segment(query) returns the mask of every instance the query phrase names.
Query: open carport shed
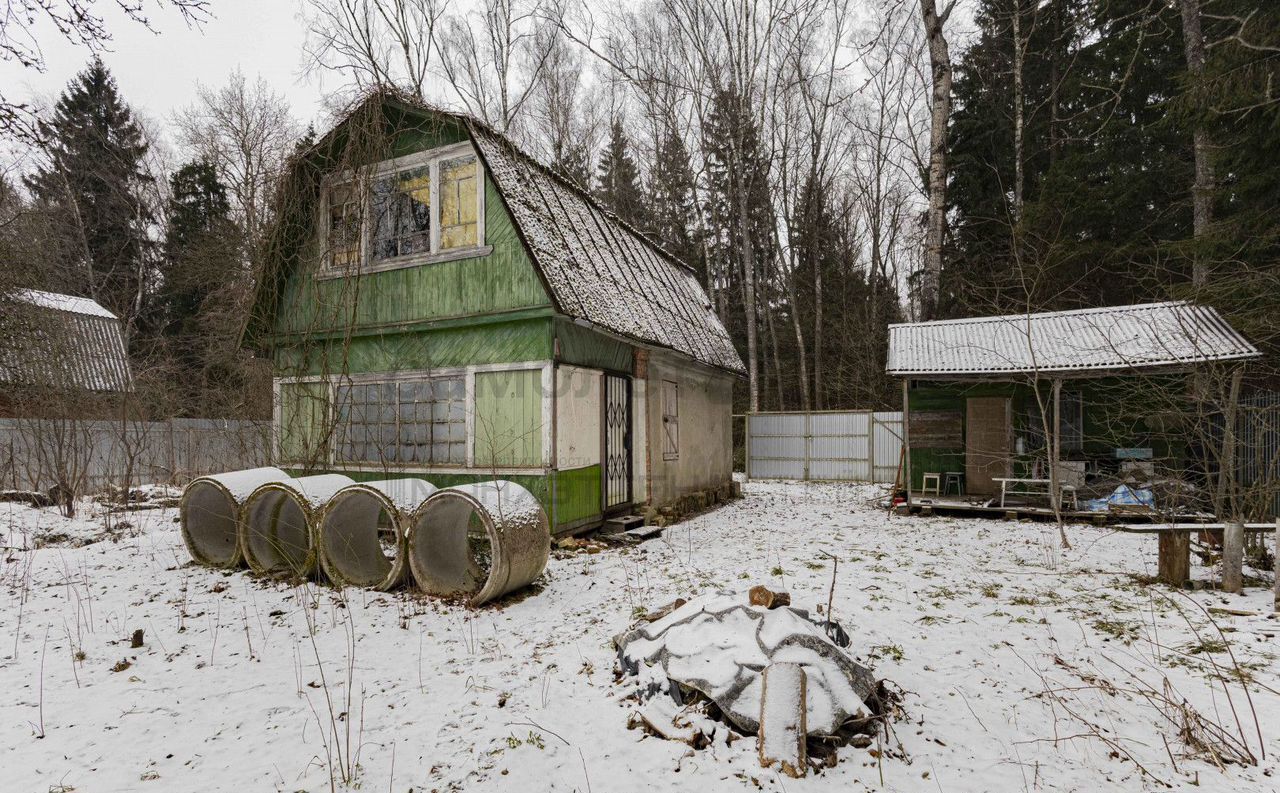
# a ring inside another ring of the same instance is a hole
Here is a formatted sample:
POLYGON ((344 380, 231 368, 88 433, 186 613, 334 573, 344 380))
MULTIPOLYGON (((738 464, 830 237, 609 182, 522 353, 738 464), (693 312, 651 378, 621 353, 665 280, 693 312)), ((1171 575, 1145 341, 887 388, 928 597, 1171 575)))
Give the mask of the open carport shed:
MULTIPOLYGON (((964 496, 995 496, 1003 478, 1035 479, 1038 464, 1051 502, 1062 497, 1062 480, 1095 466, 1185 454, 1185 450, 1157 446, 1148 426, 1108 427, 1106 435, 1090 434, 1116 406, 1107 401, 1105 386, 1136 377, 1174 378, 1212 364, 1220 365, 1230 384, 1229 406, 1238 397, 1244 362, 1261 354, 1211 307, 1184 302, 1159 303, 1044 313, 1033 313, 891 325, 887 372, 902 378, 905 453, 903 482, 908 506, 922 494, 925 474, 959 478, 964 496)), ((937 493, 939 480, 930 481, 934 504, 947 500, 937 493)))

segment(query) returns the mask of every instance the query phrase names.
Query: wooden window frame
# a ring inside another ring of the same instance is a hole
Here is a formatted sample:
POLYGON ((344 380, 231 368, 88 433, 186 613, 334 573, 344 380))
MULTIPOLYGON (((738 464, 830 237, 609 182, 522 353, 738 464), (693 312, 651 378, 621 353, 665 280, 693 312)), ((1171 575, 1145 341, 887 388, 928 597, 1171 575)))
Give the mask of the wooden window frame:
POLYGON ((486 172, 483 161, 471 142, 461 142, 384 161, 360 171, 348 170, 327 177, 322 184, 319 221, 322 258, 317 277, 323 279, 400 269, 428 264, 489 255, 493 250, 486 240, 486 172), (428 166, 431 208, 430 251, 392 257, 375 262, 372 258, 372 210, 371 191, 374 180, 424 166, 428 166), (476 164, 477 245, 440 250, 440 163, 466 156, 474 156, 476 164), (330 219, 330 196, 338 186, 353 184, 360 199, 360 240, 356 267, 333 265, 329 245, 330 219))

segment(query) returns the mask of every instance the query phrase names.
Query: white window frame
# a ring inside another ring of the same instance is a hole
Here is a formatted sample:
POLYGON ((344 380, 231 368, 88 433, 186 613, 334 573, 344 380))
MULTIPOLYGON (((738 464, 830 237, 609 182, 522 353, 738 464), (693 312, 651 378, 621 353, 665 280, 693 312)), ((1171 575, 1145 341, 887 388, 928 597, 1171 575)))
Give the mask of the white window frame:
POLYGON ((321 246, 324 256, 317 278, 333 278, 398 269, 432 263, 484 256, 492 252, 492 247, 486 243, 486 173, 483 162, 470 142, 461 142, 387 160, 359 172, 348 170, 330 176, 323 181, 320 220, 321 246), (375 262, 371 259, 372 215, 371 186, 376 179, 424 166, 429 168, 431 204, 430 251, 398 256, 375 262), (470 247, 440 250, 440 165, 443 161, 473 155, 476 162, 477 244, 470 247), (334 266, 331 260, 328 239, 330 228, 330 195, 335 187, 354 183, 361 203, 360 243, 357 268, 334 266))
POLYGON ((551 361, 526 361, 511 363, 369 373, 333 376, 314 375, 274 378, 273 383, 273 401, 272 448, 273 458, 279 462, 281 384, 325 382, 328 386, 328 407, 327 424, 336 430, 331 432, 325 458, 330 470, 341 471, 382 471, 440 473, 460 473, 495 472, 499 474, 542 474, 551 468, 554 452, 552 431, 553 365, 551 361), (337 460, 336 403, 336 390, 339 385, 390 383, 462 376, 465 386, 466 461, 464 466, 453 465, 345 462, 337 460), (541 411, 542 461, 538 466, 496 468, 475 465, 475 377, 478 372, 537 370, 541 372, 542 398, 541 411))

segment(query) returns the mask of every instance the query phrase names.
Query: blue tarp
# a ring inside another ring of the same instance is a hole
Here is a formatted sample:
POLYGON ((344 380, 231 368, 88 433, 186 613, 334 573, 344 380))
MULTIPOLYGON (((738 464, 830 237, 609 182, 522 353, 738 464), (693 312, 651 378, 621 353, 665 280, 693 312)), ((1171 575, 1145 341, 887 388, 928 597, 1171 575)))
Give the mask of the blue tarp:
POLYGON ((1152 490, 1148 488, 1133 488, 1122 484, 1115 489, 1107 498, 1086 500, 1083 507, 1087 511, 1108 511, 1112 505, 1138 506, 1155 507, 1155 502, 1152 490))

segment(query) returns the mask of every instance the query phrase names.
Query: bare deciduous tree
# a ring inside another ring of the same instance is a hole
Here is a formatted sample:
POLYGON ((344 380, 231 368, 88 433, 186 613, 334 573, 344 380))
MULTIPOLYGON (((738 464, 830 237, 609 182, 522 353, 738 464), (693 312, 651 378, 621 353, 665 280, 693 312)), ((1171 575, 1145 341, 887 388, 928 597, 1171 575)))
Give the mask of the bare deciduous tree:
POLYGON ((270 191, 278 178, 284 162, 300 133, 300 126, 292 115, 288 102, 260 77, 251 83, 241 71, 235 70, 225 85, 218 88, 197 84, 195 103, 179 111, 174 119, 180 143, 195 155, 213 164, 232 195, 236 218, 243 228, 248 253, 256 251, 261 241, 270 203, 270 191))
POLYGON ((309 70, 316 73, 335 72, 352 81, 357 91, 392 87, 409 92, 419 99, 427 99, 427 88, 435 47, 436 30, 444 15, 445 3, 438 0, 304 0, 302 16, 307 27, 306 51, 309 70))

